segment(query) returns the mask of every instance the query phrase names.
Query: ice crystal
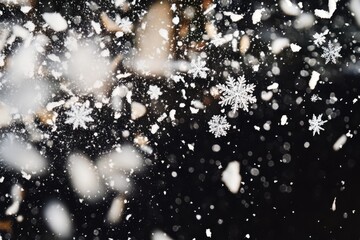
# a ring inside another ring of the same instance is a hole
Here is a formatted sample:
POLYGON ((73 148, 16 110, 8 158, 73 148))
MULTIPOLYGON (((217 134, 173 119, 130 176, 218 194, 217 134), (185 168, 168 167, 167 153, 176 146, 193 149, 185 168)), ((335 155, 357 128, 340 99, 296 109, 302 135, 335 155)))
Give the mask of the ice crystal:
POLYGON ((324 32, 319 34, 320 33, 316 33, 313 35, 314 41, 313 41, 316 46, 318 47, 322 45, 323 45, 323 42, 324 44, 326 39, 325 36, 326 35, 328 34, 328 30, 327 30, 325 31, 324 32))
POLYGON ((89 108, 89 104, 90 103, 86 102, 82 104, 80 103, 76 103, 70 107, 72 109, 64 113, 68 116, 68 117, 66 121, 64 122, 67 124, 71 124, 73 125, 73 129, 77 129, 79 126, 85 129, 87 129, 86 122, 91 122, 95 121, 93 119, 90 115, 93 109, 89 108))
POLYGON ((207 76, 207 71, 211 70, 210 69, 206 67, 206 62, 201 60, 201 58, 200 57, 195 60, 193 60, 191 61, 191 65, 189 70, 188 73, 193 75, 194 78, 198 76, 202 78, 206 78, 207 76))
POLYGON ((312 119, 309 119, 309 125, 310 123, 309 130, 312 131, 313 131, 313 137, 316 133, 320 135, 320 130, 324 130, 325 129, 321 127, 323 124, 327 122, 327 120, 322 120, 322 114, 320 114, 317 118, 313 113, 312 119))
POLYGON ((340 46, 334 45, 330 40, 328 43, 328 47, 322 47, 322 48, 324 51, 321 57, 325 58, 326 62, 325 62, 326 64, 331 61, 333 62, 331 63, 336 63, 336 58, 341 57, 341 55, 339 53, 342 47, 340 46))
POLYGON ((208 122, 210 130, 209 131, 214 134, 214 135, 216 138, 227 135, 227 131, 230 127, 231 126, 227 121, 225 116, 216 115, 215 114, 209 122, 208 122))
POLYGON ((245 76, 240 76, 236 81, 233 77, 228 77, 226 84, 218 84, 217 87, 220 91, 222 95, 219 102, 222 106, 227 105, 231 105, 232 110, 235 112, 239 109, 243 109, 245 111, 249 112, 249 103, 256 103, 256 98, 253 93, 255 86, 254 84, 246 84, 245 76))
POLYGON ((161 89, 158 86, 154 85, 150 85, 149 87, 149 91, 148 89, 147 93, 150 97, 150 99, 158 100, 156 99, 158 99, 160 95, 162 95, 161 89))

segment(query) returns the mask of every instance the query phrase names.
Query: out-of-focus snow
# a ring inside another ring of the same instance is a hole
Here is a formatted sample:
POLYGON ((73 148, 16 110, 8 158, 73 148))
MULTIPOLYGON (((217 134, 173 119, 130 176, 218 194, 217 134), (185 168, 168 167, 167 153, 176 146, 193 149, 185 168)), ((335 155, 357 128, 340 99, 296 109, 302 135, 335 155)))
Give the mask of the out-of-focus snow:
POLYGON ((290 42, 288 38, 276 38, 276 39, 272 41, 271 45, 271 49, 273 54, 279 54, 283 49, 288 47, 290 46, 290 42))
POLYGON ((57 32, 64 31, 66 30, 68 26, 66 20, 58 13, 54 12, 52 13, 43 13, 43 18, 48 25, 55 31, 57 32))
POLYGON ((20 138, 14 134, 7 134, 0 144, 0 156, 3 161, 8 167, 13 168, 19 172, 23 171, 27 173, 27 174, 40 175, 44 173, 48 165, 48 163, 42 155, 28 143, 24 141, 20 140, 20 138))
POLYGON ((107 221, 112 224, 115 224, 119 222, 121 218, 124 208, 124 200, 122 197, 118 196, 119 197, 114 198, 112 202, 109 210, 107 214, 107 221))
POLYGON ((346 142, 347 141, 347 137, 344 133, 343 135, 339 137, 335 143, 334 142, 333 149, 335 151, 339 151, 343 146, 346 142))
POLYGON ((315 15, 321 18, 328 19, 330 19, 335 11, 337 7, 336 6, 336 2, 337 4, 338 0, 329 0, 328 5, 328 9, 329 9, 328 11, 324 10, 315 9, 315 15))
POLYGON ((241 182, 240 167, 240 166, 239 162, 235 161, 231 161, 233 162, 230 162, 222 174, 222 180, 228 188, 232 193, 237 193, 239 190, 241 182))
POLYGON ((312 71, 312 74, 309 82, 309 86, 311 90, 315 89, 316 86, 318 81, 320 78, 320 73, 316 72, 317 71, 312 71))
POLYGON ((172 240, 172 238, 170 238, 167 234, 160 230, 155 230, 152 234, 151 239, 154 240, 172 240))
POLYGON ((80 197, 88 199, 90 201, 94 201, 102 197, 104 192, 104 188, 102 180, 100 177, 97 169, 86 156, 79 153, 75 153, 70 155, 68 160, 67 169, 69 173, 72 184, 77 193, 81 196, 80 197))
POLYGON ((48 203, 45 207, 44 212, 44 216, 47 223, 51 231, 60 238, 63 239, 70 239, 71 236, 73 231, 73 226, 70 214, 66 207, 65 208, 64 204, 58 201, 53 201, 48 203))
POLYGON ((24 189, 18 184, 16 184, 12 186, 11 191, 12 204, 6 209, 5 214, 8 215, 12 215, 17 214, 17 213, 19 210, 21 202, 23 199, 23 193, 24 189))
POLYGON ((280 0, 280 7, 283 12, 287 15, 293 16, 297 16, 300 15, 301 11, 298 5, 297 5, 289 0, 280 0))
POLYGON ((360 0, 350 0, 349 9, 352 11, 356 21, 359 26, 360 26, 360 0))
POLYGON ((259 23, 260 22, 262 17, 262 13, 265 12, 265 9, 262 8, 260 9, 255 10, 252 16, 252 23, 255 24, 259 23))

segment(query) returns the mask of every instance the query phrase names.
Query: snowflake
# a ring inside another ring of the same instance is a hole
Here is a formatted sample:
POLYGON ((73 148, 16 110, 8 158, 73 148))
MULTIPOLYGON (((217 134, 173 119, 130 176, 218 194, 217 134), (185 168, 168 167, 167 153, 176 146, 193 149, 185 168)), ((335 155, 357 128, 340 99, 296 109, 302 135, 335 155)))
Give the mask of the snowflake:
POLYGON ((309 125, 310 123, 309 130, 312 131, 313 131, 313 137, 316 133, 320 135, 320 130, 325 130, 321 127, 325 122, 326 124, 327 120, 322 120, 322 114, 321 114, 317 117, 313 114, 312 120, 311 118, 309 121, 309 125))
POLYGON ((158 99, 160 95, 162 95, 161 89, 157 86, 155 85, 151 85, 150 84, 149 89, 147 92, 148 95, 150 95, 150 99, 158 100, 156 99, 158 99))
POLYGON ((123 18, 117 19, 117 22, 122 30, 124 31, 122 32, 128 33, 132 32, 132 22, 128 19, 130 18, 127 17, 123 18))
POLYGON ((327 35, 329 31, 330 30, 326 30, 325 32, 318 34, 320 33, 315 33, 313 36, 314 40, 314 44, 318 47, 324 44, 322 43, 325 43, 326 37, 325 39, 325 35, 327 35))
POLYGON ((226 84, 218 84, 217 87, 223 95, 221 97, 221 101, 219 102, 222 106, 227 105, 231 105, 232 110, 235 112, 239 109, 243 109, 245 111, 249 111, 248 107, 249 103, 256 103, 256 97, 252 95, 254 90, 255 86, 254 84, 246 84, 244 76, 240 76, 236 81, 233 77, 228 77, 226 84))
POLYGON ((321 97, 320 98, 317 94, 313 94, 311 97, 311 101, 314 102, 319 101, 317 100, 322 100, 321 97))
POLYGON ((227 131, 230 127, 231 126, 227 121, 225 116, 216 115, 215 114, 209 122, 208 122, 210 130, 209 131, 214 134, 214 135, 216 138, 227 135, 227 131))
POLYGON ((215 35, 211 41, 211 43, 217 47, 222 45, 227 42, 227 40, 223 38, 222 37, 221 33, 216 35, 215 35))
POLYGON ((82 104, 80 103, 76 103, 71 106, 71 110, 70 110, 64 113, 68 116, 68 117, 66 121, 64 122, 67 124, 73 124, 73 129, 77 129, 79 126, 85 129, 87 129, 86 122, 92 122, 94 121, 92 117, 90 116, 89 116, 93 109, 88 107, 90 106, 88 101, 82 104))
POLYGON ((322 48, 324 51, 321 57, 325 58, 326 62, 324 63, 326 64, 331 61, 334 63, 336 63, 336 58, 341 57, 341 55, 339 53, 342 47, 341 46, 337 46, 330 42, 329 40, 328 45, 328 47, 322 47, 322 48))
POLYGON ((194 78, 198 76, 202 78, 206 78, 207 77, 207 73, 206 72, 210 70, 209 68, 205 67, 206 63, 205 61, 202 61, 200 57, 196 59, 198 60, 192 60, 191 62, 191 66, 188 72, 190 74, 192 74, 194 78))

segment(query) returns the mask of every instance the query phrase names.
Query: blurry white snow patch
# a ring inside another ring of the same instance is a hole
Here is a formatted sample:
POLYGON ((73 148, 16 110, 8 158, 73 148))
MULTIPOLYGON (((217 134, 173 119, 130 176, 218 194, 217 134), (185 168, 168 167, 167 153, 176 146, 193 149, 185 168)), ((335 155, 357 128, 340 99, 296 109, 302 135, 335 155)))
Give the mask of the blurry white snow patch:
POLYGON ((145 105, 142 104, 137 102, 132 102, 131 105, 131 119, 134 120, 135 120, 145 115, 146 111, 146 109, 145 105))
POLYGON ((0 127, 4 127, 9 125, 12 119, 10 112, 10 110, 8 106, 0 102, 0 127))
POLYGON ((262 8, 260 9, 255 10, 252 16, 252 20, 253 24, 256 24, 260 22, 262 17, 262 13, 265 12, 265 9, 262 8))
POLYGON ((239 190, 241 182, 240 167, 240 166, 239 162, 235 161, 231 161, 233 162, 230 162, 222 174, 222 180, 228 188, 232 193, 237 193, 239 190))
POLYGON ((71 57, 67 65, 69 78, 76 88, 76 90, 83 94, 94 93, 98 96, 102 93, 103 89, 102 88, 106 83, 108 76, 111 71, 111 66, 108 59, 101 56, 97 47, 96 48, 92 43, 83 46, 79 46, 76 50, 71 51, 71 57))
POLYGON ((77 193, 81 196, 91 201, 97 200, 103 196, 104 191, 102 179, 99 176, 97 168, 92 164, 90 159, 83 155, 78 153, 73 153, 75 154, 70 155, 68 160, 67 169, 69 173, 72 184, 77 193))
POLYGON ((167 235, 167 234, 160 230, 155 230, 152 234, 152 235, 151 239, 154 240, 174 240, 167 235))
POLYGON ((23 171, 27 173, 27 174, 40 175, 44 173, 47 167, 48 163, 42 155, 28 143, 24 141, 20 140, 20 138, 14 134, 7 134, 0 142, 0 151, 1 161, 5 163, 9 167, 19 171, 19 172, 23 171))
POLYGON ((15 5, 26 6, 30 6, 32 2, 31 0, 0 0, 0 3, 8 5, 15 5))
POLYGON ((45 36, 39 35, 32 39, 31 39, 17 51, 17 53, 10 58, 7 70, 7 74, 4 78, 8 80, 8 84, 2 87, 0 94, 0 99, 9 106, 13 108, 13 111, 18 112, 21 114, 26 114, 36 112, 47 100, 50 93, 48 84, 37 75, 42 72, 39 62, 40 53, 44 51, 44 47, 48 40, 45 36))
POLYGON ((342 136, 340 136, 334 144, 333 146, 333 150, 336 151, 340 150, 346 142, 347 141, 347 137, 344 133, 342 136))
POLYGON ((302 14, 298 16, 294 22, 294 27, 297 29, 307 29, 313 26, 315 22, 315 18, 314 18, 313 14, 309 13, 302 13, 302 14))
POLYGON ((73 226, 70 213, 64 205, 64 204, 58 201, 52 201, 45 206, 44 212, 44 216, 47 223, 52 232, 58 236, 59 237, 64 239, 68 239, 72 236, 73 226))
POLYGON ((248 50, 250 47, 251 41, 249 36, 245 34, 241 37, 239 45, 239 49, 241 54, 245 54, 248 50))
POLYGON ((289 0, 280 0, 280 7, 283 12, 287 15, 293 16, 297 16, 300 15, 301 11, 298 5, 297 5, 289 0))
POLYGON ((172 25, 172 18, 169 4, 165 3, 154 3, 141 23, 136 33, 137 51, 135 54, 134 59, 130 60, 124 64, 132 68, 138 73, 146 75, 170 75, 173 67, 172 62, 169 58, 171 53, 170 52, 171 40, 173 36, 172 25))
POLYGON ((21 202, 23 199, 23 193, 24 189, 18 184, 16 184, 12 186, 11 190, 11 194, 12 204, 6 209, 5 214, 8 215, 16 215, 20 207, 21 202))
POLYGON ((112 202, 109 210, 107 214, 107 221, 111 224, 115 224, 119 222, 121 218, 124 208, 124 200, 121 196, 117 196, 119 197, 114 198, 112 202))
POLYGON ((283 49, 288 47, 290 46, 290 42, 288 38, 278 38, 274 40, 273 40, 271 44, 271 49, 273 54, 279 54, 283 49))
POLYGON ((101 156, 98 162, 98 166, 99 166, 105 163, 108 166, 105 166, 109 168, 128 172, 132 170, 140 170, 142 166, 143 162, 142 156, 141 155, 135 148, 130 145, 126 145, 119 149, 117 149, 113 151, 108 154, 101 156))
POLYGON ((330 19, 335 11, 337 7, 336 6, 336 2, 337 4, 338 0, 329 0, 328 3, 328 11, 324 10, 315 9, 315 15, 321 18, 328 19, 330 19))
POLYGON ((281 124, 282 126, 287 124, 288 117, 286 115, 282 115, 281 120, 281 124))
POLYGON ((209 238, 211 238, 212 235, 211 230, 212 229, 206 229, 206 236, 209 238))
POLYGON ((315 89, 315 85, 316 86, 318 81, 320 78, 320 73, 319 73, 316 71, 312 71, 312 74, 309 82, 309 86, 311 90, 315 89))
POLYGON ((278 89, 279 85, 278 83, 274 83, 270 85, 267 87, 267 90, 273 90, 278 89))
POLYGON ((42 16, 45 21, 53 30, 57 32, 64 31, 66 30, 68 26, 66 20, 58 13, 54 12, 52 13, 44 13, 42 16))
POLYGON ((298 52, 302 49, 301 48, 299 45, 291 43, 290 46, 290 47, 293 53, 294 52, 298 52))
POLYGON ((336 211, 336 197, 335 197, 332 204, 331 209, 332 211, 336 211))
POLYGON ((350 0, 349 8, 351 12, 352 10, 353 16, 354 16, 356 21, 359 26, 360 26, 360 0, 350 0))

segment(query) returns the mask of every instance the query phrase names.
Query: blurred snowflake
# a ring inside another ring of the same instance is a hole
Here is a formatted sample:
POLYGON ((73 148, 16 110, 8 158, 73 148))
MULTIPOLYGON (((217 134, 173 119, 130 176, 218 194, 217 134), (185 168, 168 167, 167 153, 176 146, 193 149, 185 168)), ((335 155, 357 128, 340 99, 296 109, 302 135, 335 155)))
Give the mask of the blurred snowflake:
POLYGON ((324 51, 321 57, 325 58, 326 62, 325 61, 326 65, 331 59, 332 63, 336 63, 336 58, 340 57, 341 59, 341 55, 339 53, 342 47, 341 46, 337 46, 330 42, 329 40, 328 45, 328 47, 322 47, 322 48, 324 51))
POLYGON ((210 69, 206 67, 206 62, 201 60, 200 56, 199 58, 198 56, 197 60, 193 60, 191 61, 191 65, 189 70, 188 73, 193 75, 194 78, 198 76, 202 78, 206 78, 207 76, 207 71, 211 70, 210 69))
POLYGON ((209 131, 214 134, 214 135, 216 138, 227 135, 227 131, 230 127, 231 126, 227 121, 225 116, 216 115, 215 114, 209 122, 208 122, 210 130, 209 131))
POLYGON ((64 122, 67 124, 73 124, 73 129, 77 129, 79 126, 85 129, 87 129, 86 123, 88 122, 92 122, 94 121, 92 117, 88 115, 90 115, 93 109, 89 107, 89 103, 87 100, 86 102, 82 104, 80 103, 76 103, 71 106, 71 110, 64 113, 68 116, 68 117, 66 121, 64 122))
POLYGON ((226 84, 218 84, 217 87, 222 94, 220 102, 221 106, 227 105, 231 105, 233 112, 235 112, 239 109, 243 109, 245 111, 249 111, 248 107, 249 103, 256 103, 256 97, 252 95, 254 90, 255 86, 254 84, 246 84, 245 76, 240 76, 236 81, 233 77, 228 77, 226 84))
POLYGON ((309 130, 312 131, 313 131, 313 137, 316 133, 320 135, 320 130, 324 130, 325 129, 321 127, 323 124, 327 122, 327 120, 322 120, 322 114, 321 114, 317 117, 313 114, 312 120, 311 118, 309 121, 309 125, 310 123, 309 130))

